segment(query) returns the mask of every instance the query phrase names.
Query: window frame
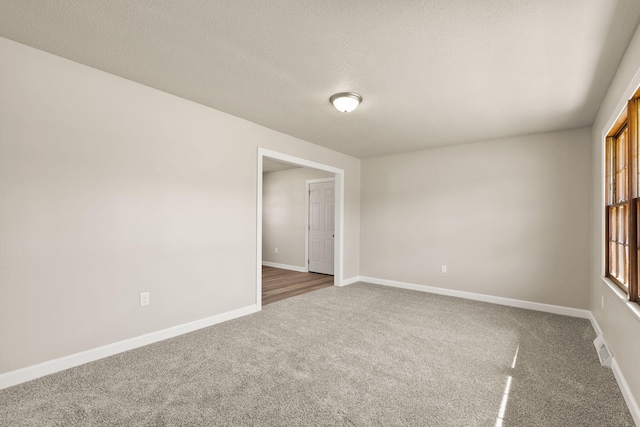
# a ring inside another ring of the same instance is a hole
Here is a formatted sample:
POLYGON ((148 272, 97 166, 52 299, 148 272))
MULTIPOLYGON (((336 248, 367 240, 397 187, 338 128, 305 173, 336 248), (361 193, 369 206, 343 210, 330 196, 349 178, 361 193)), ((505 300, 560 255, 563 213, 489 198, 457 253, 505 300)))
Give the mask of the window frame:
POLYGON ((627 103, 624 110, 606 135, 604 142, 605 174, 604 213, 605 220, 604 237, 605 277, 627 294, 629 301, 640 303, 640 288, 638 283, 640 275, 640 135, 639 127, 640 114, 640 87, 627 103), (611 213, 625 207, 626 212, 622 215, 611 213), (620 262, 626 263, 625 270, 620 274, 620 262), (620 168, 619 158, 622 158, 624 167, 620 168), (626 252, 620 252, 620 245, 626 248, 626 252), (621 141, 625 141, 626 147, 620 147, 621 141), (614 248, 617 253, 611 253, 614 248))

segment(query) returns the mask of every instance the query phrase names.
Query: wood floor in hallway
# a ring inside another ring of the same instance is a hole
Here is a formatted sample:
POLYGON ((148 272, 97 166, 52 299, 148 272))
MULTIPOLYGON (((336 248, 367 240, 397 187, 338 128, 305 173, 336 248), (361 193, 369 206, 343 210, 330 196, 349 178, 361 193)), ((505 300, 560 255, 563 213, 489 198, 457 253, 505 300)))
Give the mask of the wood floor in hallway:
POLYGON ((265 266, 262 266, 262 305, 266 305, 278 301, 294 296, 334 285, 334 276, 315 273, 305 273, 265 266))

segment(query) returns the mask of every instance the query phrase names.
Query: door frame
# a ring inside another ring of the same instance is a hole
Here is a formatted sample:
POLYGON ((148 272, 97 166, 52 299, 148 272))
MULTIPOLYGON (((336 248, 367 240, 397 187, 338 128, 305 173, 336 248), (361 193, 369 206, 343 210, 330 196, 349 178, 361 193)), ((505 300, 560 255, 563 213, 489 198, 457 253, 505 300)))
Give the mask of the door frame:
MULTIPOLYGON (((310 179, 306 180, 306 197, 305 201, 307 214, 306 217, 305 240, 305 267, 307 272, 309 272, 309 240, 310 222, 309 224, 310 208, 309 202, 310 196, 310 185, 313 183, 334 182, 334 207, 336 203, 335 176, 326 178, 310 179)), ((336 260, 336 254, 334 251, 334 276, 335 278, 336 260)), ((335 234, 334 236, 334 249, 335 247, 335 234)))
POLYGON ((344 219, 344 170, 339 168, 267 149, 258 146, 257 155, 257 191, 256 224, 256 310, 260 311, 262 307, 262 225, 263 161, 264 157, 302 167, 307 167, 334 173, 335 185, 335 229, 334 252, 334 286, 342 286, 343 276, 344 219))

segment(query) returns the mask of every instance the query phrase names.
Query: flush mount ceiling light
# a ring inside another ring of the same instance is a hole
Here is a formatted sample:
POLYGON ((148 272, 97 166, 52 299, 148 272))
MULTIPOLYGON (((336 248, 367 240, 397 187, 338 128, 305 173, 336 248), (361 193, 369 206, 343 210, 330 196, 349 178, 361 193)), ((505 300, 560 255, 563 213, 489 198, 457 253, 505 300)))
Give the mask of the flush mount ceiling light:
POLYGON ((342 93, 337 93, 330 97, 330 101, 338 111, 347 113, 355 110, 362 101, 362 97, 358 94, 349 92, 344 92, 342 93))

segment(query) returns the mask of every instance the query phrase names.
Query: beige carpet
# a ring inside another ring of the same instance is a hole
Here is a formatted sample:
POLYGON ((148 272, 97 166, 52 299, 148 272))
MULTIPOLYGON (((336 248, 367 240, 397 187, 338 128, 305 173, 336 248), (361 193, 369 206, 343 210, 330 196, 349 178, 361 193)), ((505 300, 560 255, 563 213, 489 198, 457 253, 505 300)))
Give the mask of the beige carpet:
POLYGON ((634 426, 610 369, 600 367, 592 342, 596 336, 587 320, 366 284, 357 284, 342 288, 328 288, 266 306, 262 312, 102 360, 0 391, 0 425, 9 426, 346 426, 634 426))

